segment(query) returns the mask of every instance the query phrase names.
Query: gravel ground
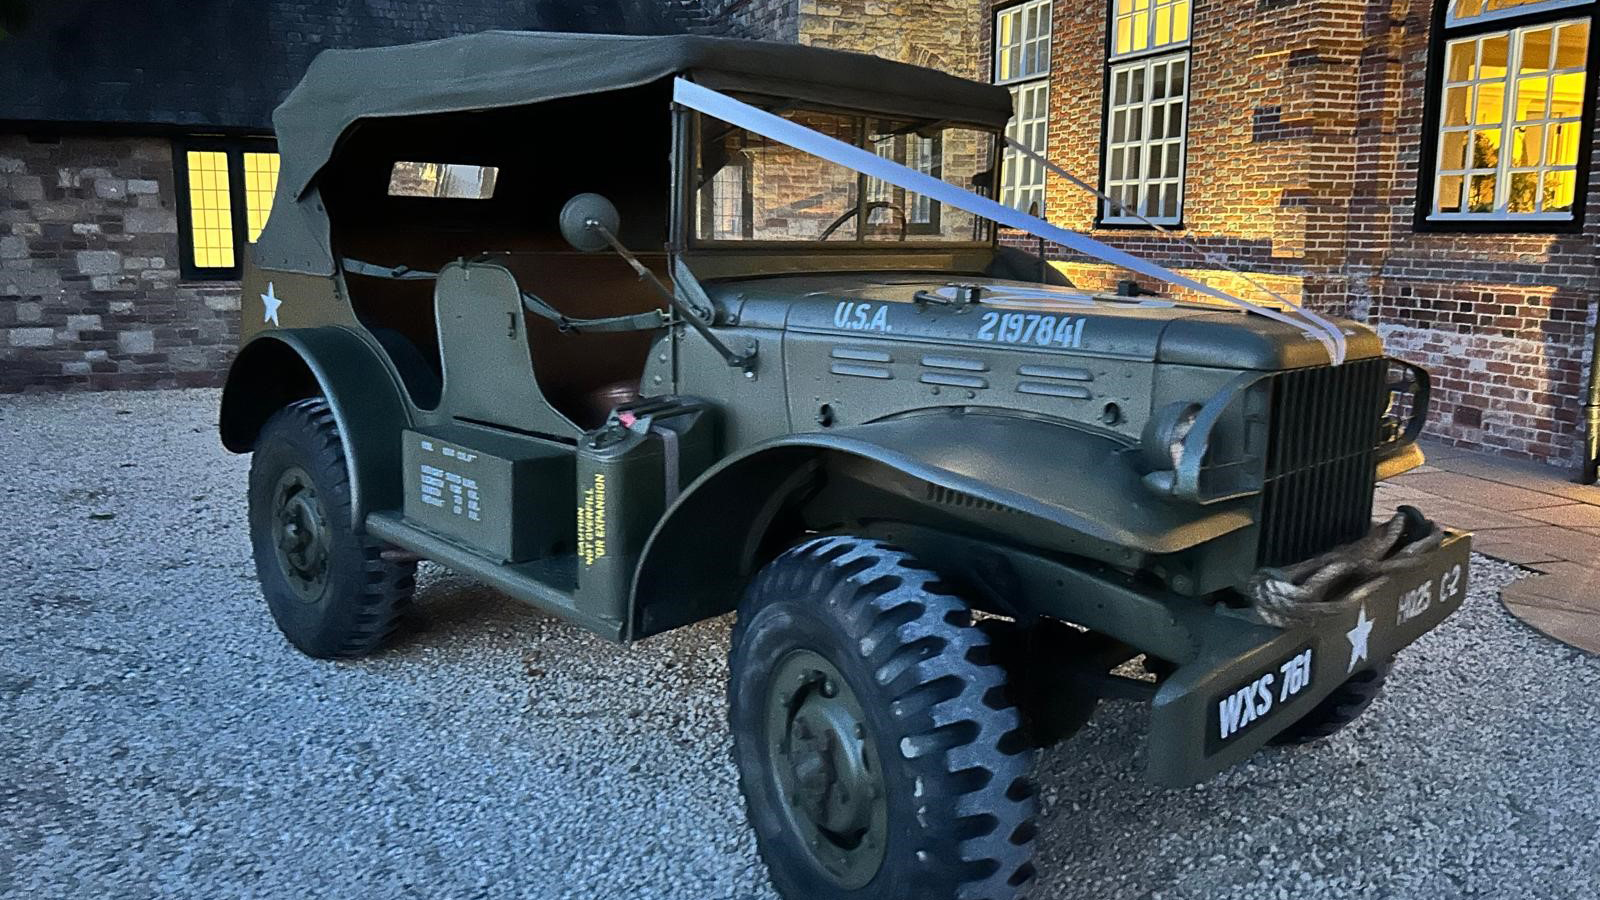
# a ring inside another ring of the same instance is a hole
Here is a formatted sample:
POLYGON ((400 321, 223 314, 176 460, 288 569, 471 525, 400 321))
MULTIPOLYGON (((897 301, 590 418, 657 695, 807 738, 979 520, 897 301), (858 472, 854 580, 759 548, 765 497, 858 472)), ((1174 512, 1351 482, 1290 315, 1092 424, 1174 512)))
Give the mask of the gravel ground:
MULTIPOLYGON (((276 634, 254 584, 244 526, 245 459, 224 454, 214 437, 215 391, 0 398, 0 539, 8 563, 0 603, 0 895, 23 897, 458 897, 771 898, 743 817, 724 728, 725 620, 708 623, 622 650, 436 569, 427 572, 419 600, 428 625, 376 659, 337 665, 296 655, 276 634)), ((1600 660, 1558 645, 1512 620, 1494 599, 1517 569, 1479 558, 1465 609, 1399 659, 1391 689, 1361 724, 1317 748, 1275 749, 1199 788, 1166 792, 1141 785, 1137 751, 1146 715, 1134 704, 1108 703, 1086 731, 1044 755, 1039 898, 1591 898, 1600 879, 1600 745, 1600 660)))

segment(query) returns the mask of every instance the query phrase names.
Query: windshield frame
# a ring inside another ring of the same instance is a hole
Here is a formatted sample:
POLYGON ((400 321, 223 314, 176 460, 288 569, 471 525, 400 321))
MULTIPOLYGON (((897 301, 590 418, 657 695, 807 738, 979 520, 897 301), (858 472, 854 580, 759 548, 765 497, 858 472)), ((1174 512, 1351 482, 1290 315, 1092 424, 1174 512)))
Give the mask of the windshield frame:
MULTIPOLYGON (((701 124, 711 117, 678 105, 673 116, 674 141, 673 188, 670 245, 674 251, 743 251, 825 253, 893 253, 940 252, 997 248, 1000 225, 988 221, 988 238, 979 240, 920 240, 914 241, 870 240, 860 223, 868 213, 867 175, 856 173, 855 236, 828 240, 779 240, 702 238, 697 235, 695 208, 697 197, 696 180, 701 124)), ((870 119, 894 118, 893 114, 797 101, 781 97, 745 95, 740 98, 777 114, 800 111, 848 116, 864 122, 870 119)), ((989 135, 993 180, 1000 178, 1003 130, 952 119, 928 120, 931 127, 962 128, 989 135)), ((871 150, 866 128, 862 127, 854 146, 871 150)))

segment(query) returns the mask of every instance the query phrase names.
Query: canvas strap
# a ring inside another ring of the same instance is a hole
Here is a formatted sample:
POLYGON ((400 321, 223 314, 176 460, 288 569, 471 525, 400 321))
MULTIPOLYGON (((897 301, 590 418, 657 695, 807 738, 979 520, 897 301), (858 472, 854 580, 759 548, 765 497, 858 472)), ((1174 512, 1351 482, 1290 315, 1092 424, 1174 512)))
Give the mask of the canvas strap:
MULTIPOLYGON (((593 318, 575 318, 567 316, 536 295, 526 291, 521 291, 522 304, 527 311, 555 323, 562 332, 595 333, 652 330, 666 327, 671 321, 668 313, 657 308, 641 313, 618 316, 593 318)), ((438 273, 412 269, 406 266, 386 267, 346 257, 342 262, 346 274, 395 280, 437 280, 438 273)))

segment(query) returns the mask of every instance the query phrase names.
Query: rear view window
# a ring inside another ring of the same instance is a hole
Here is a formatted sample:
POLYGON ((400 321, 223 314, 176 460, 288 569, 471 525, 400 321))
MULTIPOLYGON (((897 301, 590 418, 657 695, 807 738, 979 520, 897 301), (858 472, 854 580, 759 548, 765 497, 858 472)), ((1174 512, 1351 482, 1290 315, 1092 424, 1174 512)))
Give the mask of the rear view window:
POLYGON ((488 166, 397 161, 393 166, 388 192, 389 196, 484 200, 493 198, 499 171, 498 167, 488 166))

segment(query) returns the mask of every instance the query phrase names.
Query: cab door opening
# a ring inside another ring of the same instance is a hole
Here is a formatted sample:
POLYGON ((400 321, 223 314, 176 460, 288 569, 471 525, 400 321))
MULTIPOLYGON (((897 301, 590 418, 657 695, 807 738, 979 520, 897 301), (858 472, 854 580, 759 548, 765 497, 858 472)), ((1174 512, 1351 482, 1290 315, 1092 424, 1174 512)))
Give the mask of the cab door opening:
MULTIPOLYGON (((593 97, 568 98, 535 105, 472 112, 366 119, 348 131, 322 179, 336 255, 390 268, 435 272, 452 259, 493 261, 511 271, 519 285, 572 318, 602 318, 660 309, 660 299, 615 256, 581 254, 566 246, 557 228, 560 209, 575 194, 590 190, 610 197, 623 213, 622 242, 660 277, 667 278, 668 211, 671 191, 671 123, 668 87, 654 84, 593 97), (479 193, 405 190, 414 164, 480 172, 479 193)), ((615 405, 637 398, 642 370, 659 331, 573 333, 530 315, 524 329, 532 356, 533 373, 550 405, 580 430, 597 427, 615 405)), ((345 283, 357 316, 382 342, 420 409, 435 408, 444 374, 432 282, 346 274, 345 283)))

